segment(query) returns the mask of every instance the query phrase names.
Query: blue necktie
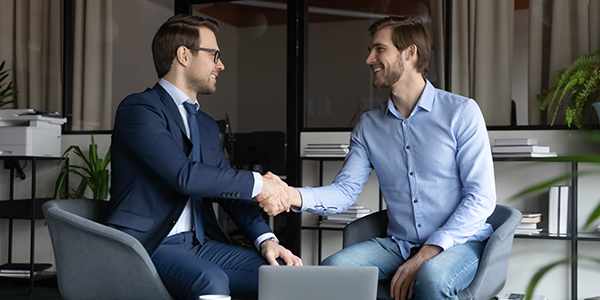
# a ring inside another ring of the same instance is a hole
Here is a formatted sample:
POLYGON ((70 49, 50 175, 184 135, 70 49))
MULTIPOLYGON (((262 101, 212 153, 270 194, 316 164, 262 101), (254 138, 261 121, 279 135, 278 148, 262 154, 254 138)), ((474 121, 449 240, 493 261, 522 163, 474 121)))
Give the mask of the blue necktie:
POLYGON ((197 118, 197 110, 195 105, 191 103, 186 101, 187 102, 183 102, 184 107, 188 115, 188 122, 190 134, 191 136, 191 140, 193 144, 192 153, 192 159, 196 162, 200 162, 200 147, 199 130, 197 118))
MULTIPOLYGON (((191 138, 193 144, 192 153, 192 160, 196 162, 200 162, 200 148, 199 129, 197 117, 197 110, 195 105, 187 101, 182 103, 183 104, 188 116, 188 125, 191 138)), ((204 241, 204 229, 201 212, 203 209, 201 206, 203 201, 192 201, 192 209, 194 218, 196 238, 202 245, 204 241)), ((198 197, 197 199, 202 199, 198 197)))

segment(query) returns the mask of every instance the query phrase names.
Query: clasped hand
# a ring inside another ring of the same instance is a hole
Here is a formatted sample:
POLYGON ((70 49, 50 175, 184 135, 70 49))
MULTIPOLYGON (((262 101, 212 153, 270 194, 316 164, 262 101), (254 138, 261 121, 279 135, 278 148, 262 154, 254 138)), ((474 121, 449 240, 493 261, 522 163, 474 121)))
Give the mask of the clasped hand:
POLYGON ((292 189, 276 175, 270 172, 269 172, 263 176, 263 188, 260 194, 257 195, 253 200, 258 203, 261 208, 270 216, 274 216, 284 211, 289 212, 291 203, 288 189, 292 189))

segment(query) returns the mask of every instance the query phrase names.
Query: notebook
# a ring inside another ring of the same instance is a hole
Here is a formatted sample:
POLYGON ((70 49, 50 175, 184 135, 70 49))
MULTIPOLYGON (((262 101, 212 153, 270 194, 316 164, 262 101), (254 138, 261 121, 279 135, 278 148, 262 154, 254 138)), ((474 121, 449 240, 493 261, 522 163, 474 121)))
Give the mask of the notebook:
POLYGON ((352 267, 330 266, 266 266, 259 267, 259 300, 331 300, 375 300, 377 295, 378 275, 378 267, 352 267))

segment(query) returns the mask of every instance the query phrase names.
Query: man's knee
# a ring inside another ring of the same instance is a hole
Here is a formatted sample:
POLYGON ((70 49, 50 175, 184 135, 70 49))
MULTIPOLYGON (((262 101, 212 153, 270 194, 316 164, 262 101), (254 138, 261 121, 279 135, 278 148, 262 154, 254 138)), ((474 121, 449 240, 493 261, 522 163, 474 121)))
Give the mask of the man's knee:
POLYGON ((227 275, 223 272, 210 272, 210 274, 207 272, 202 272, 194 281, 190 287, 189 291, 187 294, 186 299, 198 299, 200 295, 211 294, 230 295, 229 284, 229 279, 227 275))

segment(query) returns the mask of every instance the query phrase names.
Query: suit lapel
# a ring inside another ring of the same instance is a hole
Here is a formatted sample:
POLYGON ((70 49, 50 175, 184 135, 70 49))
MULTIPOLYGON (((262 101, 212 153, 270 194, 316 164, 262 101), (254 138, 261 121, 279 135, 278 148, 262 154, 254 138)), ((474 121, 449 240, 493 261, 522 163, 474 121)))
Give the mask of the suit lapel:
POLYGON ((173 99, 168 93, 160 84, 156 83, 153 89, 160 97, 164 104, 167 109, 168 114, 175 120, 175 122, 180 129, 184 136, 186 136, 185 132, 185 127, 183 123, 183 120, 179 111, 175 104, 173 99))

